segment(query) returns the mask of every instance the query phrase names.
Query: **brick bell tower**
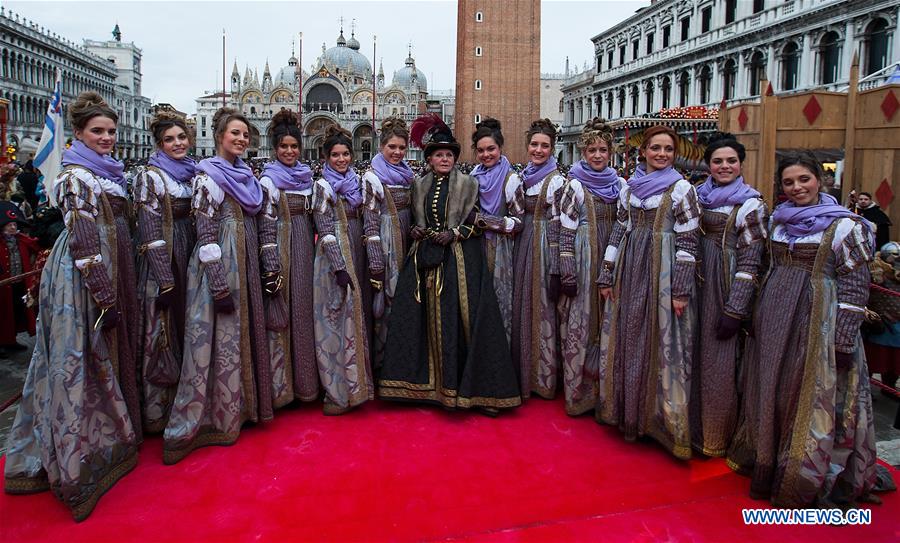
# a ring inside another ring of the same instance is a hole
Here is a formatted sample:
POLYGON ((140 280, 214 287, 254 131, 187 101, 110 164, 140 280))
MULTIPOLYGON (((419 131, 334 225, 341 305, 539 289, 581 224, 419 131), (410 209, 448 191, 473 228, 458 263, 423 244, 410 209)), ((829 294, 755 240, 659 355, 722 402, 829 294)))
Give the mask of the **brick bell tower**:
POLYGON ((464 149, 460 161, 474 162, 475 158, 470 146, 476 120, 492 116, 501 122, 505 141, 504 152, 512 163, 527 162, 525 134, 532 120, 538 118, 540 113, 540 24, 541 0, 458 0, 455 115, 454 120, 454 133, 464 149))

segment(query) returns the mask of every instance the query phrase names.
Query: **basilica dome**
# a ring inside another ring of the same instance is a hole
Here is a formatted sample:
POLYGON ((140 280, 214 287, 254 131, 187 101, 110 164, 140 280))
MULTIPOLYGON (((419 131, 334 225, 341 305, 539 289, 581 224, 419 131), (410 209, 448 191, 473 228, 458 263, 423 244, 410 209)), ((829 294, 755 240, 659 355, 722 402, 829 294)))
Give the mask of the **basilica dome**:
POLYGON ((359 43, 355 38, 351 38, 351 43, 353 47, 348 46, 342 31, 337 40, 337 45, 326 50, 323 55, 323 59, 327 67, 339 69, 343 72, 360 77, 369 77, 371 74, 371 65, 368 59, 358 51, 359 43))
MULTIPOLYGON (((273 83, 277 86, 279 83, 289 87, 295 84, 295 74, 298 61, 296 57, 292 56, 289 60, 288 65, 281 68, 273 79, 273 83)), ((307 73, 302 74, 303 79, 306 79, 307 73)))
POLYGON ((412 85, 413 76, 415 73, 418 90, 423 91, 427 91, 427 80, 424 73, 415 66, 414 60, 410 55, 405 62, 405 67, 395 72, 392 81, 393 85, 406 88, 412 85))

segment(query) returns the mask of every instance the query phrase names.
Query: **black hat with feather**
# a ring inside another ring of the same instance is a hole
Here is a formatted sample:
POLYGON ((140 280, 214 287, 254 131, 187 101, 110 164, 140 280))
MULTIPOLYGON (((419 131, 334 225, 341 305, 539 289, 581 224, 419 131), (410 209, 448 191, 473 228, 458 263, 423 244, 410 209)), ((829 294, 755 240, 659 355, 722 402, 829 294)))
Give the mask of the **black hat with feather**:
POLYGON ((431 113, 419 117, 410 124, 410 141, 415 145, 423 149, 426 161, 432 153, 440 149, 449 149, 458 160, 461 148, 450 129, 437 114, 431 113))

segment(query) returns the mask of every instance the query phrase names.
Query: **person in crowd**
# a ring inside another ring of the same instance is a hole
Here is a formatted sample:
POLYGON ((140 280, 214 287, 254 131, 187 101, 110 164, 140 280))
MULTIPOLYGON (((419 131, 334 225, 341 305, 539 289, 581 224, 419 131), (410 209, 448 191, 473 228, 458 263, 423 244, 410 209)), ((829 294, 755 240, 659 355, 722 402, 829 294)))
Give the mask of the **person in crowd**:
POLYGON ((859 331, 868 297, 869 273, 867 263, 872 257, 872 234, 868 225, 824 191, 822 166, 809 151, 787 154, 778 165, 777 176, 788 201, 775 209, 770 220, 770 268, 761 289, 753 323, 753 337, 746 355, 744 391, 739 424, 728 453, 728 464, 735 470, 752 476, 750 495, 756 499, 768 499, 777 507, 838 506, 869 499, 875 483, 876 450, 869 382, 859 331))
POLYGON ((277 248, 267 247, 264 251, 264 260, 280 256, 282 285, 271 282, 278 277, 277 272, 269 271, 265 279, 267 292, 271 289, 267 310, 270 315, 269 324, 274 324, 278 316, 273 313, 278 297, 282 298, 289 311, 286 325, 290 327, 285 335, 278 330, 270 330, 270 349, 273 356, 288 355, 294 396, 304 402, 315 401, 319 396, 318 370, 316 366, 314 334, 310 324, 314 322, 313 305, 313 263, 315 248, 315 232, 312 210, 313 175, 309 167, 300 162, 302 135, 298 116, 293 112, 283 109, 272 118, 269 128, 269 139, 273 145, 274 159, 265 165, 260 181, 267 197, 260 220, 260 232, 277 232, 277 239, 268 243, 277 243, 277 248))
POLYGON ((409 131, 403 119, 391 117, 382 121, 380 132, 380 152, 371 162, 371 168, 362 176, 364 215, 364 226, 370 287, 373 291, 374 340, 372 346, 372 361, 376 369, 382 365, 387 334, 387 325, 403 260, 410 245, 409 232, 411 224, 410 197, 410 187, 414 178, 414 172, 404 159, 409 144, 409 131))
POLYGON ((703 279, 698 286, 699 334, 691 377, 691 401, 690 410, 693 450, 708 456, 725 456, 736 425, 739 402, 739 361, 743 350, 742 322, 749 320, 760 274, 765 246, 767 210, 759 192, 745 182, 742 173, 746 150, 731 134, 716 134, 711 137, 704 156, 711 175, 696 189, 702 212, 700 246, 700 275, 703 279))
POLYGON ((196 232, 191 215, 192 180, 196 172, 196 163, 186 155, 192 144, 189 131, 183 119, 173 114, 161 112, 152 119, 150 127, 156 146, 148 165, 138 168, 132 190, 137 217, 139 247, 137 253, 137 290, 140 310, 137 316, 139 334, 137 356, 142 373, 143 425, 147 432, 163 432, 173 400, 180 372, 184 339, 188 263, 196 241, 196 232))
POLYGON ((362 224, 358 217, 365 197, 359 178, 352 166, 352 137, 348 131, 332 125, 326 131, 322 149, 326 161, 322 177, 316 180, 314 188, 313 214, 318 234, 314 262, 313 307, 316 354, 320 380, 325 393, 324 414, 340 415, 374 397, 374 383, 371 364, 368 321, 366 315, 371 315, 371 300, 366 300, 362 286, 367 279, 365 248, 362 239, 362 224))
POLYGON ((613 130, 603 119, 595 118, 585 123, 578 145, 583 158, 569 170, 569 177, 559 201, 560 232, 558 257, 562 298, 560 324, 560 331, 566 411, 570 415, 580 415, 594 409, 597 396, 597 373, 601 351, 599 344, 603 307, 596 280, 616 218, 619 194, 625 182, 609 164, 613 146, 613 130))
POLYGON ((678 458, 690 458, 691 452, 688 412, 693 343, 697 334, 695 308, 690 302, 693 295, 701 213, 695 188, 674 169, 678 136, 670 127, 658 125, 644 130, 644 139, 639 149, 640 163, 619 196, 617 220, 606 249, 598 282, 606 302, 601 344, 606 351, 601 358, 599 391, 596 411, 597 421, 618 426, 628 441, 642 436, 652 437, 678 458))
POLYGON ((529 162, 520 175, 525 196, 525 213, 522 217, 523 227, 516 239, 514 254, 515 281, 513 294, 512 349, 513 360, 519 369, 523 400, 533 392, 544 398, 553 398, 556 392, 559 363, 557 305, 560 292, 558 257, 559 219, 555 203, 566 179, 559 173, 553 152, 557 135, 556 126, 548 119, 538 119, 531 124, 526 134, 529 162))
MULTIPOLYGON (((0 280, 7 280, 31 272, 34 268, 36 257, 40 250, 37 240, 22 232, 18 225, 29 226, 20 209, 12 203, 0 201, 0 232, 3 236, 0 240, 0 280)), ((36 334, 34 312, 26 302, 28 292, 38 280, 33 275, 0 287, 0 357, 7 357, 10 351, 26 351, 27 347, 17 342, 16 337, 18 333, 25 332, 32 336, 36 334)))
POLYGON ((876 247, 882 247, 890 241, 890 229, 892 222, 886 213, 874 202, 870 193, 861 191, 857 197, 856 208, 856 212, 876 226, 876 247))
POLYGON ((272 420, 274 409, 293 395, 284 364, 273 369, 267 337, 262 283, 278 282, 280 277, 267 275, 274 269, 266 268, 266 277, 260 269, 261 251, 257 220, 264 204, 264 191, 248 166, 241 158, 249 143, 249 120, 232 108, 220 108, 212 118, 217 156, 199 162, 193 182, 192 210, 195 220, 197 241, 188 266, 187 309, 183 361, 175 398, 164 433, 163 462, 174 464, 200 446, 232 444, 237 440, 242 423, 248 420, 255 422, 272 420))
POLYGON ((480 231, 468 218, 479 211, 479 183, 454 168, 461 149, 449 128, 435 115, 419 117, 411 126, 411 141, 423 151, 430 170, 412 186, 411 199, 414 225, 409 234, 414 241, 400 276, 390 321, 384 361, 379 382, 379 395, 385 399, 429 402, 453 409, 478 408, 490 415, 496 415, 500 409, 518 406, 521 402, 517 373, 511 359, 494 290, 493 279, 487 268, 479 237, 480 231))
POLYGON ((39 180, 39 177, 34 168, 32 160, 27 160, 17 178, 18 183, 31 209, 37 208, 38 203, 38 197, 36 192, 39 180))
POLYGON ((119 225, 124 221, 125 195, 123 164, 110 156, 116 140, 117 113, 96 92, 84 92, 68 108, 69 123, 74 129, 75 142, 63 155, 64 168, 48 190, 53 205, 62 209, 67 226, 56 242, 42 274, 39 307, 40 318, 33 355, 24 386, 22 399, 8 437, 5 467, 5 492, 22 494, 52 489, 70 510, 77 522, 89 517, 100 497, 136 465, 141 421, 135 366, 126 322, 120 315, 134 315, 134 279, 130 234, 119 225))
POLYGON ((513 261, 515 236, 523 229, 522 217, 525 211, 524 194, 519 176, 512 168, 506 156, 502 154, 504 141, 500 122, 492 118, 486 118, 478 124, 472 136, 472 145, 479 163, 471 171, 471 175, 479 184, 479 211, 474 224, 484 232, 482 238, 488 269, 493 277, 493 282, 508 343, 512 338, 514 268, 513 261))
POLYGON ((882 383, 895 388, 900 374, 900 243, 890 242, 881 247, 870 267, 871 276, 870 297, 868 307, 877 316, 875 322, 867 322, 862 328, 867 365, 870 375, 876 373, 880 375, 882 383))

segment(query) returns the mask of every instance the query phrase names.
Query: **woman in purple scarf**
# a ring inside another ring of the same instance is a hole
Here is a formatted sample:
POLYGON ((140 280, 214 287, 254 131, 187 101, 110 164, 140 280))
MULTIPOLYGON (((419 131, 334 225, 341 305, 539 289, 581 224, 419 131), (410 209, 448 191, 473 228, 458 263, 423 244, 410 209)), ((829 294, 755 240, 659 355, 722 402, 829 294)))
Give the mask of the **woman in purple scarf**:
POLYGON ((222 108, 212 117, 217 156, 199 162, 193 182, 192 212, 195 219, 197 241, 188 266, 186 327, 182 366, 175 399, 164 433, 163 461, 168 464, 178 462, 196 448, 209 445, 227 445, 235 442, 245 421, 267 421, 273 417, 273 407, 291 386, 271 368, 264 312, 257 217, 264 204, 263 190, 250 169, 240 158, 250 143, 250 122, 234 109, 222 108))
POLYGON ((318 234, 314 264, 313 295, 316 354, 321 384, 325 392, 324 414, 340 415, 374 397, 374 386, 369 352, 372 308, 366 265, 366 250, 360 218, 364 197, 360 181, 352 166, 352 138, 348 131, 333 125, 326 129, 322 150, 325 157, 322 178, 316 180, 314 187, 313 214, 318 234))
POLYGON ((738 334, 742 321, 749 319, 766 241, 766 207, 758 192, 745 183, 741 173, 746 149, 729 134, 718 134, 711 137, 704 156, 711 174, 698 189, 698 198, 701 206, 700 275, 704 280, 698 284, 699 334, 693 366, 690 409, 692 442, 695 451, 708 456, 725 456, 737 421, 739 392, 738 387, 739 356, 743 351, 743 335, 738 334))
POLYGON ((779 164, 777 178, 788 201, 775 208, 770 225, 771 264, 761 288, 753 322, 754 333, 745 356, 745 379, 739 424, 728 453, 729 467, 752 476, 750 496, 769 500, 777 507, 853 507, 857 501, 871 501, 876 479, 876 455, 872 405, 867 368, 859 331, 868 297, 869 271, 867 264, 873 253, 870 224, 841 206, 822 189, 823 169, 813 154, 806 152, 786 155, 779 164))
POLYGON ((692 296, 698 248, 700 210, 695 188, 674 169, 678 136, 670 127, 658 125, 645 130, 639 151, 641 164, 619 193, 617 219, 605 251, 598 281, 605 303, 601 335, 600 378, 596 411, 598 421, 618 426, 628 441, 647 436, 654 438, 678 458, 690 458, 691 452, 688 412, 693 341, 696 335, 695 309, 689 302, 692 296))
POLYGON ((139 169, 133 188, 140 244, 137 259, 138 280, 137 291, 139 303, 138 324, 139 336, 137 357, 142 372, 143 424, 145 432, 161 432, 164 428, 173 401, 180 372, 185 324, 188 262, 196 241, 196 232, 190 213, 192 182, 197 165, 187 154, 192 144, 185 121, 174 114, 162 112, 155 116, 150 126, 157 148, 150 158, 148 167, 139 169))
POLYGON ((135 312, 133 256, 130 233, 125 222, 126 189, 122 163, 109 156, 115 145, 118 116, 99 94, 85 91, 69 106, 68 119, 74 130, 75 142, 63 155, 64 168, 48 190, 51 202, 63 212, 67 227, 58 237, 41 275, 38 324, 35 345, 20 404, 8 438, 5 468, 5 492, 13 494, 26 494, 51 489, 69 509, 77 522, 89 517, 99 498, 136 465, 141 421, 136 372, 129 326, 135 312))
POLYGON ((559 278, 564 301, 560 305, 560 331, 566 412, 570 415, 579 415, 593 409, 597 399, 596 366, 599 350, 599 330, 603 308, 596 281, 605 248, 615 223, 617 198, 624 182, 609 164, 613 147, 613 130, 601 118, 595 118, 585 124, 578 146, 583 158, 569 170, 569 178, 558 204, 560 220, 559 251, 559 278))
POLYGON ((559 366, 557 312, 557 303, 559 295, 559 282, 551 279, 558 276, 558 252, 559 218, 555 203, 565 182, 564 177, 559 173, 553 153, 557 135, 556 126, 548 119, 540 119, 533 122, 526 134, 527 150, 529 162, 524 171, 509 182, 522 186, 525 201, 522 232, 517 236, 514 251, 515 278, 513 296, 512 340, 511 344, 513 360, 520 372, 522 398, 526 400, 532 391, 545 399, 555 396, 559 366))
MULTIPOLYGON (((273 147, 274 160, 266 164, 259 181, 266 195, 263 210, 259 217, 264 287, 266 299, 270 354, 274 368, 284 366, 292 377, 293 396, 305 402, 316 401, 319 396, 318 372, 316 366, 314 334, 310 325, 313 321, 313 264, 315 248, 315 232, 312 214, 312 199, 313 177, 311 169, 300 161, 302 136, 299 115, 289 110, 283 109, 273 117, 268 131, 273 147), (279 322, 280 307, 289 308, 284 322, 279 322)), ((291 398, 285 395, 279 403, 291 398)))
POLYGON ((525 212, 522 185, 502 150, 504 142, 500 122, 491 118, 487 118, 477 125, 472 137, 472 145, 479 163, 469 175, 479 182, 479 208, 474 224, 485 232, 482 238, 488 269, 493 274, 493 281, 508 341, 511 341, 513 306, 513 288, 515 277, 513 262, 515 236, 523 229, 522 217, 525 212))
POLYGON ((415 175, 405 159, 410 133, 403 119, 392 117, 382 121, 380 133, 380 153, 373 158, 370 169, 362 176, 365 238, 368 266, 369 282, 361 284, 362 289, 373 293, 374 336, 372 346, 372 360, 376 370, 382 365, 387 334, 387 323, 401 267, 409 246, 409 234, 411 218, 410 205, 410 188, 415 175))

